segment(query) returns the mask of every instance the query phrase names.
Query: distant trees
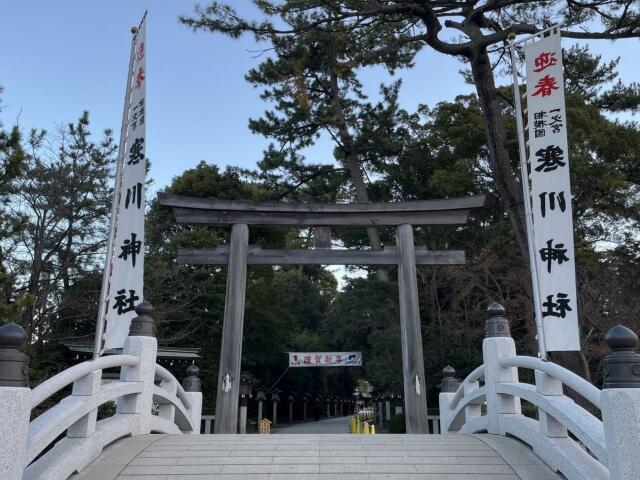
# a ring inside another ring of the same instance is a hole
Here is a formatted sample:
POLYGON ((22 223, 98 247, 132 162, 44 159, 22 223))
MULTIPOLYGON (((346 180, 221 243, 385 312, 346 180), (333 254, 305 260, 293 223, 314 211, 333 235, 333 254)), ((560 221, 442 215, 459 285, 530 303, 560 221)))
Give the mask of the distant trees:
MULTIPOLYGON (((25 141, 16 140, 23 159, 20 174, 13 179, 11 191, 7 193, 3 217, 16 227, 2 239, 3 265, 15 281, 12 293, 21 299, 22 323, 32 341, 39 345, 38 351, 42 360, 44 344, 66 339, 93 334, 93 328, 81 325, 96 308, 100 282, 88 280, 103 267, 107 224, 112 192, 111 172, 116 150, 111 131, 106 131, 101 142, 94 141, 89 130, 89 117, 86 111, 75 124, 69 124, 53 133, 32 130, 25 141)), ((89 325, 95 325, 95 313, 89 325)))
MULTIPOLYGON (((9 130, 5 130, 0 122, 0 300, 0 322, 16 315, 16 309, 13 304, 13 286, 15 279, 11 272, 7 270, 9 257, 5 250, 5 241, 17 232, 19 225, 16 220, 7 210, 10 203, 12 194, 16 192, 16 179, 22 174, 25 158, 20 130, 16 125, 9 130)), ((0 85, 0 95, 4 91, 0 85)))

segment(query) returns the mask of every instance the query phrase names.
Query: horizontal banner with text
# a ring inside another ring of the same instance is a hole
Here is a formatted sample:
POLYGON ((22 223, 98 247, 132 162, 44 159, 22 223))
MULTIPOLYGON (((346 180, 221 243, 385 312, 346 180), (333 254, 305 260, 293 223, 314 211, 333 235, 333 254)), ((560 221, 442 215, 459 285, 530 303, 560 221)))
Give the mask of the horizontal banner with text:
POLYGON ((362 366, 362 352, 289 352, 289 367, 310 367, 351 366, 362 366))

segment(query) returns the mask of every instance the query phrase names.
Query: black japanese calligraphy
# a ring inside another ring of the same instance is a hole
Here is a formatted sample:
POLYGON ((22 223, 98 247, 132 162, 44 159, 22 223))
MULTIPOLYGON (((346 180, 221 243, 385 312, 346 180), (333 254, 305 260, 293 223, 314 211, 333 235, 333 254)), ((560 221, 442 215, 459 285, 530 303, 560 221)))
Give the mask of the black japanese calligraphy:
POLYGON ((544 192, 539 194, 540 202, 541 215, 544 219, 546 217, 547 209, 547 199, 548 201, 549 210, 552 211, 556 209, 556 200, 558 208, 561 212, 565 212, 566 208, 566 203, 564 194, 564 190, 560 192, 544 192))
POLYGON ((143 187, 142 183, 138 182, 134 187, 127 188, 125 199, 125 209, 128 209, 130 205, 135 205, 140 210, 142 203, 142 198, 143 194, 142 187, 143 187))
POLYGON ((546 129, 547 123, 546 118, 548 113, 544 111, 534 112, 534 134, 536 138, 544 137, 546 132, 545 127, 546 129))
POLYGON ((551 121, 548 123, 551 128, 553 133, 557 133, 561 131, 563 127, 564 123, 562 115, 559 108, 550 110, 551 117, 551 121))
POLYGON ((128 165, 135 165, 145 158, 144 147, 144 138, 139 137, 135 139, 129 151, 129 156, 128 165))
POLYGON ((126 261, 130 258, 132 262, 132 267, 135 267, 136 263, 136 258, 141 252, 142 241, 137 240, 137 233, 131 233, 131 239, 125 239, 120 247, 122 251, 118 257, 126 261))
POLYGON ((125 289, 121 289, 116 292, 118 294, 114 298, 114 304, 112 308, 116 310, 118 315, 130 312, 135 310, 135 301, 140 299, 135 293, 135 290, 131 289, 130 288, 128 297, 125 289))
POLYGON ((566 255, 567 250, 564 246, 564 243, 558 243, 553 246, 553 239, 551 239, 546 242, 548 246, 539 250, 540 256, 541 261, 547 263, 547 269, 548 273, 551 273, 551 267, 553 262, 556 261, 560 265, 564 262, 569 261, 569 259, 566 255))
POLYGON ((550 145, 545 148, 539 149, 535 154, 539 165, 534 169, 538 172, 548 172, 556 170, 559 167, 563 167, 567 164, 564 161, 564 152, 559 146, 550 145))
POLYGON ((542 314, 543 318, 549 316, 564 318, 566 317, 566 311, 572 311, 572 309, 569 305, 571 300, 568 298, 568 294, 564 293, 558 293, 556 296, 556 301, 553 300, 554 295, 548 295, 546 301, 542 305, 545 309, 542 314))
POLYGON ((145 109, 144 98, 142 98, 134 107, 131 113, 131 119, 130 123, 131 129, 135 132, 138 127, 144 125, 145 121, 145 109))

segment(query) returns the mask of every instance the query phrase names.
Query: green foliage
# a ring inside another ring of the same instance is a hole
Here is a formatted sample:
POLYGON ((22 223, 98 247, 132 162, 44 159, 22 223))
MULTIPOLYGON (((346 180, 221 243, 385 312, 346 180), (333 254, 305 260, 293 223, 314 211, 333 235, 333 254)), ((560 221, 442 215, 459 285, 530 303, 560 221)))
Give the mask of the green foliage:
MULTIPOLYGON (((13 302, 14 296, 13 291, 16 276, 7 270, 8 255, 5 250, 5 241, 12 236, 18 234, 21 228, 21 222, 12 215, 8 209, 11 197, 15 192, 17 179, 22 173, 25 161, 25 154, 22 143, 22 136, 18 126, 14 126, 7 132, 0 121, 0 323, 16 319, 20 307, 13 302)), ((0 95, 4 91, 0 85, 0 95)))

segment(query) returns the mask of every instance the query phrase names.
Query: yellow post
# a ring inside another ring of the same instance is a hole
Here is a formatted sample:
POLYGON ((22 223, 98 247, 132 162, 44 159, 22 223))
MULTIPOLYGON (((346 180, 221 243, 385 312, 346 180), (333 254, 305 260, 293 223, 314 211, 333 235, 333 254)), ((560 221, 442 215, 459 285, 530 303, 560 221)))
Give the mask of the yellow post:
POLYGON ((375 435, 376 433, 375 429, 375 425, 373 424, 372 423, 370 430, 370 434, 375 435))
POLYGON ((367 434, 366 435, 370 434, 369 425, 366 421, 364 424, 364 427, 363 434, 367 434))

